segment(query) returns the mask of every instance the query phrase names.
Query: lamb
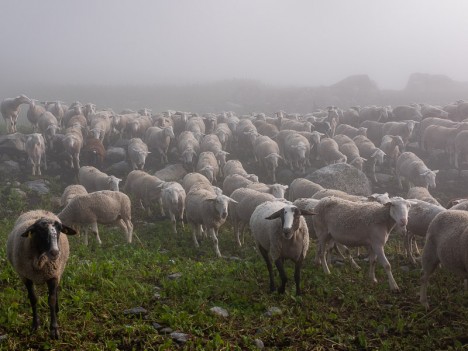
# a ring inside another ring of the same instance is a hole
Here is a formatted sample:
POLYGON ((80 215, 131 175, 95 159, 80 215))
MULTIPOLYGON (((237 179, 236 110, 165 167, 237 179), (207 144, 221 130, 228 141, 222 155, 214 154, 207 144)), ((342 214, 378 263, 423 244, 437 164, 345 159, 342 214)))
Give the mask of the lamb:
POLYGON ((16 125, 17 120, 19 113, 21 104, 25 104, 30 102, 30 100, 26 95, 21 95, 14 98, 7 98, 2 101, 0 105, 0 110, 3 117, 6 122, 7 126, 7 133, 13 133, 17 132, 16 125))
POLYGON ((318 146, 318 157, 322 160, 328 165, 332 163, 341 162, 347 162, 347 158, 344 154, 339 151, 339 147, 336 141, 330 138, 323 138, 318 146))
POLYGON ((435 181, 438 170, 433 171, 428 168, 420 158, 411 152, 404 152, 398 157, 396 165, 396 174, 398 182, 400 189, 403 188, 401 180, 401 176, 405 177, 408 180, 410 187, 415 186, 421 186, 426 188, 431 187, 435 189, 436 185, 435 181))
POLYGON ((247 188, 252 189, 253 189, 260 192, 272 194, 275 198, 280 198, 280 199, 285 197, 285 193, 289 186, 276 183, 276 184, 255 183, 247 184, 247 188))
POLYGON ((93 192, 101 190, 110 190, 118 192, 120 179, 112 175, 108 175, 100 171, 96 168, 91 166, 82 166, 78 172, 78 177, 79 183, 85 187, 88 192, 93 192))
POLYGON ((168 126, 163 128, 156 127, 152 127, 148 128, 145 134, 145 141, 148 146, 149 150, 154 153, 155 152, 160 156, 160 160, 162 164, 168 163, 167 153, 171 140, 175 138, 172 126, 168 126))
POLYGON ((199 173, 205 175, 212 184, 216 184, 219 172, 219 168, 218 163, 215 156, 212 152, 208 151, 206 152, 201 152, 197 163, 196 170, 199 173))
POLYGON ((72 199, 77 196, 88 194, 87 190, 81 185, 68 185, 64 190, 61 197, 60 202, 60 206, 66 206, 70 201, 72 199))
POLYGON ((8 237, 7 246, 7 258, 26 286, 33 314, 32 331, 35 332, 39 326, 39 319, 37 313, 37 299, 34 289, 34 284, 42 284, 47 283, 48 289, 48 298, 50 314, 50 338, 58 339, 60 334, 58 329, 57 314, 59 310, 58 299, 58 287, 69 256, 69 243, 66 235, 72 235, 77 234, 74 230, 63 224, 57 216, 50 212, 41 210, 35 210, 21 214, 16 221, 14 226, 8 237))
POLYGON ((86 139, 84 146, 81 151, 82 158, 85 164, 93 166, 98 169, 102 169, 104 161, 106 154, 106 150, 103 144, 100 139, 95 138, 91 136, 86 139))
MULTIPOLYGON (((82 227, 90 227, 91 231, 95 233, 98 243, 101 244, 102 242, 99 236, 98 224, 118 224, 123 230, 128 243, 132 243, 133 225, 131 221, 131 203, 130 198, 125 194, 117 191, 103 190, 90 193, 85 195, 77 196, 70 200, 63 210, 57 216, 63 223, 71 227, 75 226, 82 227)), ((87 233, 85 233, 85 244, 88 245, 88 240, 87 233)))
POLYGON ((325 189, 320 185, 304 178, 297 178, 289 185, 289 201, 293 202, 294 201, 299 198, 308 198, 313 196, 317 192, 325 189))
POLYGON ((134 170, 128 174, 123 190, 126 193, 131 195, 134 200, 139 202, 141 206, 146 210, 149 217, 151 214, 151 207, 156 201, 159 205, 161 216, 165 216, 161 195, 161 191, 164 184, 162 180, 143 171, 139 170, 134 170))
POLYGON ((351 138, 351 139, 359 135, 362 135, 367 136, 367 128, 363 127, 356 128, 350 125, 346 124, 339 124, 336 128, 335 133, 338 134, 342 134, 347 136, 351 138))
POLYGON ((177 227, 176 216, 184 229, 183 214, 184 216, 185 207, 186 193, 184 189, 179 183, 175 182, 167 182, 163 184, 161 192, 162 205, 164 210, 164 212, 168 214, 172 224, 173 233, 177 235, 177 227))
POLYGON ((172 181, 181 181, 187 173, 187 172, 182 164, 171 164, 160 170, 154 173, 154 175, 163 181, 169 182, 172 181))
POLYGON ((29 104, 29 108, 27 112, 27 117, 28 121, 32 124, 33 128, 33 131, 37 131, 38 125, 38 120, 41 115, 46 112, 46 110, 43 106, 36 104, 37 100, 33 99, 30 99, 29 104))
POLYGON ((198 141, 192 132, 188 131, 184 131, 179 135, 177 143, 178 152, 181 158, 181 160, 185 168, 189 171, 194 171, 196 163, 196 159, 198 155, 200 149, 198 141))
POLYGON ((41 175, 41 162, 43 159, 43 164, 45 169, 47 169, 46 160, 45 143, 44 139, 42 135, 38 133, 35 133, 28 135, 25 145, 26 151, 28 155, 28 158, 32 166, 32 175, 41 175))
POLYGON ((129 142, 127 148, 128 158, 133 169, 134 170, 138 169, 143 170, 147 156, 151 153, 148 149, 148 146, 139 138, 132 138, 129 142))
POLYGON ((268 177, 273 183, 276 182, 276 170, 278 166, 279 159, 283 159, 279 154, 279 148, 276 142, 267 136, 262 136, 257 138, 255 142, 254 149, 254 153, 258 162, 259 168, 265 171, 268 177))
POLYGON ((443 207, 442 206, 429 192, 427 188, 423 187, 414 187, 410 188, 407 194, 406 198, 411 199, 417 199, 432 204, 443 207))
POLYGON ((279 202, 265 202, 257 206, 250 219, 249 225, 259 251, 266 263, 269 275, 270 285, 270 292, 276 291, 272 266, 272 261, 274 262, 279 272, 281 280, 281 285, 278 289, 278 293, 284 293, 287 280, 283 265, 284 259, 291 259, 295 264, 295 270, 294 274, 296 289, 296 295, 301 295, 300 280, 301 268, 309 247, 309 235, 306 223, 302 215, 312 215, 313 213, 299 210, 296 206, 279 202))
POLYGON ((377 258, 384 268, 387 274, 391 290, 399 290, 398 286, 393 277, 390 264, 385 256, 384 247, 389 235, 390 230, 395 226, 402 228, 406 226, 408 219, 408 209, 412 202, 397 197, 391 198, 386 204, 374 203, 354 202, 334 197, 325 197, 315 207, 316 216, 312 219, 319 243, 318 251, 325 274, 330 274, 325 255, 326 255, 328 245, 331 240, 347 246, 366 246, 369 253, 370 277, 373 282, 377 282, 375 275, 375 262, 377 258))
POLYGON ((429 226, 422 258, 422 263, 423 273, 421 278, 420 299, 421 304, 428 309, 427 290, 429 279, 440 263, 446 269, 464 278, 466 288, 466 279, 468 279, 468 257, 465 250, 468 246, 468 213, 464 211, 448 210, 440 213, 435 217, 429 226))
POLYGON ((375 173, 375 168, 376 164, 383 164, 384 160, 385 153, 381 149, 377 148, 373 142, 364 136, 356 136, 353 140, 358 148, 361 156, 367 159, 367 164, 370 165, 371 171, 371 175, 375 183, 377 183, 377 179, 375 173))
POLYGON ((218 232, 221 225, 225 222, 228 215, 228 203, 236 201, 224 195, 218 195, 213 191, 195 187, 189 191, 186 197, 186 213, 187 221, 192 227, 192 236, 195 246, 199 247, 196 234, 201 235, 203 225, 205 231, 209 232, 213 241, 215 253, 217 257, 221 257, 221 255, 218 244, 218 232))

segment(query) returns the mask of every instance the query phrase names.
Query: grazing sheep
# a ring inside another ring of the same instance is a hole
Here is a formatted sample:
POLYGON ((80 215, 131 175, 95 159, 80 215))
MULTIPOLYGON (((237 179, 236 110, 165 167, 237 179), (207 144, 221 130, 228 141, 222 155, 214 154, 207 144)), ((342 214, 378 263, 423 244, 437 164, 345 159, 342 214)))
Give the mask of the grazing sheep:
POLYGON ((66 206, 70 201, 72 199, 77 196, 88 194, 88 193, 85 188, 81 185, 77 185, 73 184, 75 185, 70 185, 65 188, 62 194, 60 202, 60 206, 66 206))
POLYGON ((171 221, 174 234, 177 234, 177 228, 176 217, 184 228, 183 218, 185 206, 186 193, 184 189, 179 183, 175 182, 167 182, 163 184, 161 192, 162 205, 165 213, 167 213, 171 221))
POLYGON ((301 268, 309 247, 309 235, 307 225, 302 215, 310 215, 314 214, 305 211, 301 211, 295 206, 289 204, 278 202, 265 202, 256 207, 249 222, 251 231, 259 251, 266 263, 269 275, 270 285, 270 292, 276 291, 272 266, 272 261, 274 262, 279 272, 281 280, 281 285, 278 289, 278 293, 284 293, 287 280, 283 265, 284 259, 291 259, 295 264, 295 269, 294 276, 296 288, 296 295, 301 295, 300 280, 301 268))
POLYGON ((187 172, 182 164, 171 164, 160 170, 154 173, 155 176, 162 180, 167 182, 174 181, 181 181, 187 173, 187 172))
POLYGON ((322 160, 328 165, 332 163, 347 162, 347 157, 343 153, 339 151, 339 147, 336 141, 330 138, 322 138, 318 147, 318 157, 322 160))
POLYGON ((468 213, 464 211, 448 210, 440 213, 435 217, 429 226, 427 233, 422 259, 422 263, 423 273, 421 278, 420 303, 428 309, 427 290, 429 279, 440 263, 446 269, 460 276, 465 279, 465 285, 468 278, 468 258, 467 254, 468 240, 468 213))
POLYGON ((165 215, 161 197, 161 190, 164 183, 162 180, 143 171, 139 170, 134 170, 128 174, 123 190, 126 193, 131 195, 134 201, 138 201, 143 209, 146 209, 148 216, 152 215, 151 207, 156 201, 159 205, 161 216, 165 215))
POLYGON ((84 186, 89 193, 101 190, 110 190, 118 192, 120 179, 112 175, 108 175, 100 171, 96 168, 91 166, 82 166, 79 170, 78 175, 78 179, 80 184, 84 186))
POLYGON ((219 166, 217 160, 215 156, 212 152, 208 151, 206 152, 201 152, 197 163, 196 170, 197 172, 206 176, 209 181, 213 184, 217 184, 217 179, 219 172, 219 166))
POLYGON ((411 199, 417 199, 432 204, 439 206, 442 206, 429 192, 427 188, 423 187, 413 187, 408 190, 408 192, 406 198, 411 199))
POLYGON ((156 127, 152 127, 148 128, 145 134, 145 141, 148 146, 149 150, 154 153, 155 152, 159 155, 161 163, 164 164, 168 163, 167 153, 171 140, 175 138, 172 126, 168 126, 163 128, 156 127))
POLYGON ((186 197, 186 213, 187 221, 192 227, 192 236, 195 246, 199 247, 197 236, 201 235, 203 226, 204 230, 210 233, 213 241, 215 253, 218 257, 222 257, 218 245, 218 232, 221 225, 226 221, 228 214, 228 202, 236 202, 227 196, 223 195, 218 195, 213 191, 195 187, 189 191, 186 197))
POLYGON ((367 128, 363 127, 356 128, 350 125, 344 124, 339 124, 336 128, 335 134, 342 134, 347 136, 351 138, 351 139, 359 135, 362 135, 367 136, 367 128))
POLYGON ((237 189, 241 188, 245 188, 249 185, 253 184, 254 182, 250 180, 239 174, 233 174, 226 177, 225 178, 223 182, 223 193, 229 196, 237 189))
MULTIPOLYGON (((407 145, 411 137, 416 124, 416 122, 412 120, 401 122, 386 122, 382 127, 382 135, 391 135, 400 136, 403 141, 405 146, 407 145)), ((382 142, 378 143, 379 144, 382 142)))
POLYGON ((28 155, 28 158, 32 166, 32 175, 41 175, 41 161, 42 161, 45 169, 47 169, 46 160, 45 143, 44 139, 42 135, 38 133, 35 133, 28 135, 25 145, 26 151, 28 155))
POLYGON ((354 138, 353 140, 356 144, 359 150, 360 155, 366 159, 367 159, 367 163, 370 167, 372 177, 375 183, 377 183, 377 179, 375 173, 375 168, 376 164, 380 165, 384 162, 384 158, 385 154, 381 149, 377 148, 373 142, 364 136, 361 135, 354 138))
POLYGON ((95 167, 99 169, 102 169, 104 161, 106 155, 106 151, 104 146, 100 139, 97 139, 90 135, 86 140, 84 145, 81 150, 81 157, 83 161, 86 165, 90 165, 95 167))
MULTIPOLYGON (((132 243, 133 225, 131 221, 131 204, 130 199, 127 195, 117 191, 103 190, 75 197, 71 199, 62 211, 57 215, 63 223, 71 227, 75 226, 88 227, 95 233, 98 244, 102 243, 99 235, 98 224, 118 224, 124 231, 128 243, 132 243)), ((85 244, 88 244, 87 231, 85 234, 85 244)))
POLYGON ((148 151, 148 146, 139 138, 133 138, 129 142, 127 148, 128 158, 133 169, 134 170, 138 169, 141 170, 144 168, 146 159, 150 151, 148 151))
POLYGON ((285 197, 285 193, 289 186, 276 183, 274 184, 256 183, 252 183, 247 185, 247 188, 252 189, 253 189, 260 192, 272 194, 275 198, 280 198, 280 199, 285 197))
POLYGON ((243 167, 242 163, 238 160, 228 160, 223 168, 223 174, 225 178, 231 175, 236 174, 242 175, 245 178, 250 180, 254 182, 258 182, 258 177, 254 174, 248 174, 243 167))
POLYGON ((304 178, 297 178, 289 185, 289 201, 293 202, 294 201, 299 198, 308 198, 313 196, 317 192, 325 189, 320 185, 304 178))
POLYGON ((435 181, 438 170, 433 171, 429 169, 421 159, 412 152, 404 152, 398 157, 396 165, 396 174, 398 182, 400 189, 403 188, 401 180, 401 176, 405 177, 409 183, 409 187, 417 186, 421 186, 426 188, 431 187, 435 189, 436 185, 435 181))
POLYGON ((317 215, 312 219, 319 243, 318 250, 325 274, 330 274, 326 259, 327 248, 331 240, 344 245, 353 247, 358 246, 366 246, 369 253, 370 277, 373 282, 377 282, 375 275, 375 263, 377 258, 384 268, 387 274, 391 290, 399 290, 391 271, 391 267, 384 253, 384 246, 388 238, 390 230, 395 226, 404 228, 408 220, 408 209, 411 205, 410 201, 395 197, 383 205, 379 203, 354 202, 334 197, 327 197, 320 200, 314 210, 317 215))
POLYGON ((7 246, 7 258, 25 285, 27 289, 33 315, 32 326, 32 331, 35 332, 39 326, 39 319, 37 313, 37 297, 34 290, 34 284, 42 284, 47 283, 48 289, 48 299, 50 314, 50 337, 56 340, 59 336, 57 314, 59 310, 58 299, 58 287, 69 256, 69 247, 67 235, 74 235, 75 231, 62 223, 58 217, 50 212, 39 210, 22 213, 16 221, 14 226, 8 237, 7 246))
POLYGON ((6 122, 7 126, 7 133, 13 133, 17 132, 16 125, 17 120, 19 113, 21 104, 25 104, 30 102, 30 100, 26 95, 21 95, 14 98, 6 98, 1 102, 0 106, 0 110, 3 117, 6 122))
POLYGON ((265 171, 269 178, 273 183, 276 182, 276 170, 278 166, 279 159, 283 159, 279 154, 279 148, 276 142, 267 136, 261 136, 256 139, 254 147, 254 153, 258 162, 259 168, 265 171))

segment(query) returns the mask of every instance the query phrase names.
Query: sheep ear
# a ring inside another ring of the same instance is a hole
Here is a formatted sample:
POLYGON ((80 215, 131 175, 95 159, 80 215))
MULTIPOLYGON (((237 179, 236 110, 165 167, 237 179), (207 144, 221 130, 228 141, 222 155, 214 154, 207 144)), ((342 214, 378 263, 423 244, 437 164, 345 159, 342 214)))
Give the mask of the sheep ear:
POLYGON ((77 232, 73 229, 69 227, 62 224, 61 232, 67 235, 75 235, 77 232))
POLYGON ((314 215, 318 214, 316 213, 311 211, 305 210, 300 210, 300 214, 304 216, 314 215))
POLYGON ((284 211, 284 209, 283 208, 275 212, 269 216, 264 219, 270 220, 275 219, 276 219, 281 217, 284 211))
POLYGON ((34 225, 31 225, 31 226, 27 228, 25 232, 21 234, 21 237, 31 237, 33 235, 34 229, 34 225))

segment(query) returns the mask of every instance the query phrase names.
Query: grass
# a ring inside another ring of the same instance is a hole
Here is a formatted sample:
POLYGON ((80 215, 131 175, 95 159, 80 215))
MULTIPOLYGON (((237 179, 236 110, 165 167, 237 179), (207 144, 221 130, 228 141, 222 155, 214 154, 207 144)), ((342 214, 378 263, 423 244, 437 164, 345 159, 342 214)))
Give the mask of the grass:
MULTIPOLYGON (((459 349, 468 348, 468 321, 467 296, 462 292, 462 280, 440 269, 433 278, 429 290, 430 311, 426 311, 418 301, 420 269, 410 267, 405 258, 398 238, 392 237, 386 250, 392 265, 395 278, 401 289, 401 293, 390 293, 384 270, 377 265, 378 285, 371 284, 368 278, 368 264, 363 260, 359 261, 362 271, 355 271, 348 264, 334 265, 330 276, 324 275, 322 269, 313 265, 315 246, 311 246, 303 271, 303 296, 295 297, 292 264, 286 264, 289 281, 285 295, 268 294, 268 277, 265 265, 255 249, 252 239, 247 235, 245 246, 238 249, 230 225, 222 226, 219 249, 226 258, 216 259, 210 239, 204 240, 198 250, 193 247, 189 228, 175 236, 171 232, 169 222, 134 218, 136 232, 143 243, 126 244, 122 233, 116 228, 101 228, 102 247, 91 239, 89 247, 83 246, 81 237, 70 237, 71 255, 61 283, 59 324, 62 338, 56 341, 49 340, 47 294, 45 286, 36 288, 40 296, 39 309, 41 327, 36 334, 30 334, 31 312, 25 288, 7 261, 4 244, 0 246, 0 334, 8 337, 0 341, 0 350, 245 350, 256 349, 255 339, 261 339, 269 350, 413 350, 459 349), (187 343, 180 345, 154 327, 154 322, 189 335, 187 343), (131 317, 123 311, 140 305, 148 311, 147 315, 131 317), (217 305, 228 310, 230 316, 226 318, 215 316, 209 309, 217 305), (264 314, 272 306, 281 308, 282 314, 270 317, 264 314), (179 279, 168 278, 172 273, 182 273, 179 279)), ((0 242, 4 243, 20 210, 24 209, 21 199, 11 198, 12 213, 0 221, 0 242)), ((49 207, 48 200, 36 207, 49 207)))

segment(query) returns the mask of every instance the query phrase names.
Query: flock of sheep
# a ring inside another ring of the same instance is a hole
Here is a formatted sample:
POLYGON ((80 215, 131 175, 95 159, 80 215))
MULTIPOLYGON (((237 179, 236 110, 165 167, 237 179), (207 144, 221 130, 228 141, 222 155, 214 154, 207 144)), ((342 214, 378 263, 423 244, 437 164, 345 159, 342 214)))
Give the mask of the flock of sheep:
POLYGON ((37 329, 38 322, 33 284, 48 283, 52 338, 59 336, 56 314, 58 310, 57 288, 69 254, 67 236, 81 230, 87 245, 90 230, 101 244, 97 224, 118 224, 122 229, 129 244, 133 238, 132 209, 143 209, 150 217, 155 209, 170 219, 173 233, 186 222, 191 225, 194 245, 198 247, 201 236, 211 236, 216 256, 222 257, 218 244, 218 230, 229 219, 232 224, 238 246, 244 244, 244 231, 249 228, 268 269, 271 291, 276 291, 273 262, 279 272, 281 280, 280 293, 284 293, 287 280, 283 265, 285 258, 295 262, 296 293, 301 294, 300 275, 311 237, 317 241, 315 261, 328 274, 331 254, 333 250, 359 268, 350 253, 349 247, 365 247, 369 255, 369 276, 374 283, 376 260, 385 268, 391 290, 399 290, 384 251, 390 232, 394 229, 402 234, 409 259, 416 264, 414 252, 420 253, 413 236, 427 237, 421 261, 423 269, 420 302, 427 307, 427 280, 440 263, 448 269, 468 279, 468 230, 468 200, 456 199, 447 211, 427 190, 436 186, 436 170, 428 169, 424 158, 436 151, 446 153, 451 165, 459 169, 468 154, 468 103, 461 101, 442 107, 420 104, 393 107, 354 107, 344 110, 333 107, 303 115, 278 112, 273 118, 260 113, 237 117, 233 112, 201 115, 194 113, 173 111, 152 115, 150 110, 114 112, 110 109, 97 110, 95 105, 76 102, 69 106, 59 101, 42 103, 22 95, 1 102, 1 112, 7 124, 8 134, 0 137, 0 151, 21 161, 25 155, 33 175, 41 175, 41 169, 52 165, 72 171, 75 180, 64 191, 61 199, 62 211, 56 215, 42 210, 31 211, 20 216, 9 236, 7 246, 8 258, 26 285, 33 312, 33 330, 37 329), (396 175, 399 187, 403 188, 402 177, 409 183, 406 199, 385 194, 349 194, 336 189, 326 189, 304 177, 309 171, 335 163, 346 163, 366 173, 377 184, 376 169, 396 175), (16 122, 21 104, 29 104, 27 116, 35 131, 31 135, 16 132, 16 122), (276 182, 279 173, 289 174, 292 181, 285 185, 276 182), (124 177, 123 193, 118 187, 124 177))

